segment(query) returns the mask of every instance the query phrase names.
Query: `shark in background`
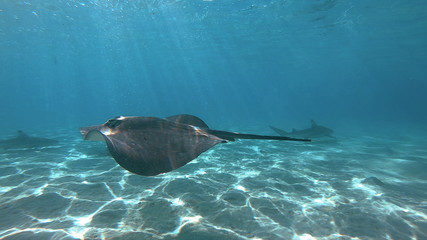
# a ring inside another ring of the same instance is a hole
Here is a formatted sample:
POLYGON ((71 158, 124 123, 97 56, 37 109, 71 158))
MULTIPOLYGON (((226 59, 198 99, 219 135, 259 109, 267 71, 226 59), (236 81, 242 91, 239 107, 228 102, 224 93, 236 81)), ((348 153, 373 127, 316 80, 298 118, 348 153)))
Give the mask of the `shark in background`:
POLYGON ((44 147, 51 146, 58 144, 58 141, 51 139, 38 137, 34 137, 30 136, 23 132, 24 131, 18 130, 17 133, 16 137, 0 140, 0 150, 4 150, 3 151, 11 149, 29 149, 40 148, 44 147))
POLYGON ((271 126, 269 127, 281 136, 300 138, 320 138, 327 137, 336 138, 331 134, 333 134, 333 130, 329 128, 319 125, 313 120, 311 120, 311 127, 306 129, 298 130, 294 129, 290 132, 271 126))

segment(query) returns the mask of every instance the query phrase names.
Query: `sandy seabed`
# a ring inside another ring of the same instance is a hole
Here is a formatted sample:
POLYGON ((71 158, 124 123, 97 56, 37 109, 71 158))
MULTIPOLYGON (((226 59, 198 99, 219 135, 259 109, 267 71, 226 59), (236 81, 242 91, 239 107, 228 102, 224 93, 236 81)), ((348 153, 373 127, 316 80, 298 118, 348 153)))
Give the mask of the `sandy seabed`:
POLYGON ((152 177, 139 176, 127 172, 117 165, 102 143, 83 142, 76 133, 63 130, 53 133, 50 137, 61 140, 59 145, 37 149, 16 149, 0 152, 0 239, 267 239, 427 239, 427 139, 408 136, 396 138, 384 136, 368 136, 328 138, 307 143, 251 140, 243 140, 215 146, 187 165, 172 172, 152 177))

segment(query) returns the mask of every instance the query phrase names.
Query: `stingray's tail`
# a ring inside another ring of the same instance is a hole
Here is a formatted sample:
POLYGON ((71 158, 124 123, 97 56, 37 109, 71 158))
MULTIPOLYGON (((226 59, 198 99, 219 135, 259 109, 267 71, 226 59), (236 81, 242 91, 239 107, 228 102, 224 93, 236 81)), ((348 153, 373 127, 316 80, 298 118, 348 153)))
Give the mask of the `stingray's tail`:
POLYGON ((312 140, 310 139, 306 139, 294 138, 283 136, 269 136, 263 135, 247 134, 231 132, 217 130, 213 130, 209 129, 208 132, 220 138, 227 139, 225 140, 233 141, 236 139, 256 139, 271 140, 275 140, 296 141, 300 141, 309 142, 312 140))

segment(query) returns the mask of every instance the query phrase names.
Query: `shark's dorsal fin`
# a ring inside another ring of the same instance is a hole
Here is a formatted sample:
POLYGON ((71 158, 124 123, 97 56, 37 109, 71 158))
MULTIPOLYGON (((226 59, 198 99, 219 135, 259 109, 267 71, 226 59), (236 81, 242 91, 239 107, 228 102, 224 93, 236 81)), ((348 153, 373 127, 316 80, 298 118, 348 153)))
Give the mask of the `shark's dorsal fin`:
POLYGON ((315 127, 318 126, 314 120, 311 120, 311 127, 315 127))
POLYGON ((24 131, 18 130, 17 133, 17 137, 20 138, 28 138, 28 135, 23 132, 24 131))

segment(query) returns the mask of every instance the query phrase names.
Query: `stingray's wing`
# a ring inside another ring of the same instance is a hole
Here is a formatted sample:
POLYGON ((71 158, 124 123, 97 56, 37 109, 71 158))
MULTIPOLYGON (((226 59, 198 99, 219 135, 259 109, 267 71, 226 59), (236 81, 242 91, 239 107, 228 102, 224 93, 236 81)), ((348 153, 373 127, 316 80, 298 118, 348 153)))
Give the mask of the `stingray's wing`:
POLYGON ((210 134, 201 128, 157 118, 151 117, 119 117, 110 120, 101 127, 95 126, 85 134, 86 138, 92 135, 102 134, 107 144, 109 151, 119 165, 131 172, 141 175, 155 175, 171 171, 185 165, 205 151, 219 143, 227 141, 214 135, 210 134))
POLYGON ((178 123, 181 123, 196 126, 202 128, 209 128, 207 124, 201 119, 195 116, 187 114, 179 114, 181 115, 176 115, 168 117, 165 119, 167 120, 178 123))

